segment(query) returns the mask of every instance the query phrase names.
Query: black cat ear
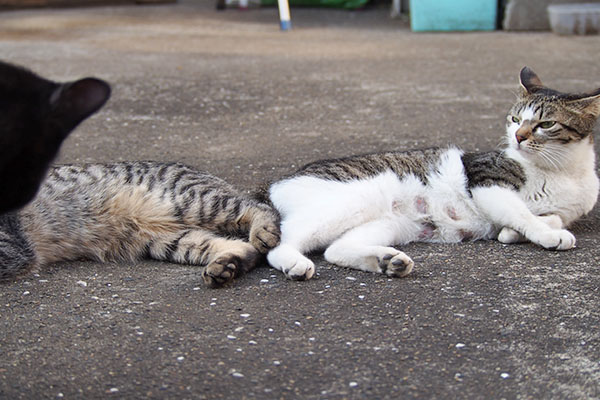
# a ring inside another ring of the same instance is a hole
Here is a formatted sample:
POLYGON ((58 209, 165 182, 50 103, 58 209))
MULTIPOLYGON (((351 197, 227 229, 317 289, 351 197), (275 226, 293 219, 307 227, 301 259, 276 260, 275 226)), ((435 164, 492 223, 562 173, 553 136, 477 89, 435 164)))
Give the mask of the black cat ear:
POLYGON ((523 88, 528 94, 532 94, 544 87, 540 79, 534 71, 529 68, 530 67, 525 66, 520 72, 520 83, 523 88))
POLYGON ((99 79, 93 78, 85 78, 80 80, 63 84, 59 86, 51 96, 50 101, 57 111, 63 121, 69 124, 70 129, 74 128, 79 123, 102 107, 106 102, 110 96, 111 90, 109 85, 105 82, 99 79))

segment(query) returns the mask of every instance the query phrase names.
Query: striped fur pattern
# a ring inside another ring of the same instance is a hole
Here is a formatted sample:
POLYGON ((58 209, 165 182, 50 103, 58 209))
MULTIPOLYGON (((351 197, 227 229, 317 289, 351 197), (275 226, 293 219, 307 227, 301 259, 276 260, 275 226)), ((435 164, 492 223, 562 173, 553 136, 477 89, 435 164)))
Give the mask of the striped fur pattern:
POLYGON ((587 94, 567 94, 545 87, 534 72, 526 67, 520 73, 521 93, 508 114, 504 150, 470 153, 453 148, 389 152, 313 162, 269 187, 269 198, 281 216, 281 243, 267 254, 268 263, 291 279, 310 279, 315 271, 314 263, 304 255, 321 248, 328 263, 399 277, 409 274, 414 266, 412 259, 395 247, 413 241, 454 243, 462 241, 495 238, 504 243, 529 241, 548 249, 565 250, 575 247, 575 238, 565 227, 592 209, 598 197, 599 182, 596 172, 592 131, 600 112, 600 89, 587 94))
POLYGON ((0 217, 0 257, 3 261, 0 277, 5 279, 38 266, 65 260, 89 259, 103 262, 132 261, 145 257, 170 262, 204 266, 202 274, 204 281, 211 286, 219 286, 255 266, 259 257, 279 242, 278 214, 269 206, 240 193, 225 181, 178 163, 125 162, 112 164, 65 165, 53 168, 33 202, 18 212, 0 217))

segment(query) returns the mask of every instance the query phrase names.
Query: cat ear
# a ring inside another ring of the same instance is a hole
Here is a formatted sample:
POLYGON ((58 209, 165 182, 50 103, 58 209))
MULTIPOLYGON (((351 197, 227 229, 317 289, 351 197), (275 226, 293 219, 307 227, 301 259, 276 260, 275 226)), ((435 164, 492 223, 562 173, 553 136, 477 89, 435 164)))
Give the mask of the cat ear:
POLYGON ((596 119, 600 116, 600 87, 594 91, 590 93, 579 95, 573 96, 571 97, 576 97, 566 103, 577 112, 582 114, 586 114, 596 119))
POLYGON ((532 94, 544 87, 540 79, 534 71, 529 68, 530 67, 524 66, 520 72, 520 82, 521 86, 527 94, 532 94))
POLYGON ((56 110, 58 116, 72 129, 82 121, 102 107, 110 96, 111 90, 109 85, 105 82, 99 79, 93 78, 85 78, 80 80, 63 84, 58 87, 50 97, 50 103, 56 110))

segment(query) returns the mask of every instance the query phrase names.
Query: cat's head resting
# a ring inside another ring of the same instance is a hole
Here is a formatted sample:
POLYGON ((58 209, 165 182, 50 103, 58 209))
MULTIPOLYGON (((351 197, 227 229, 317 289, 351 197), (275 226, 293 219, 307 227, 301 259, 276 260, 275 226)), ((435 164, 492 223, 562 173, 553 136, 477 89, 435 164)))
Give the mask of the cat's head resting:
POLYGON ((596 121, 600 114, 600 88, 590 93, 576 94, 563 93, 543 85, 539 77, 529 67, 524 67, 520 73, 520 91, 517 101, 511 109, 507 117, 507 136, 509 148, 515 150, 522 156, 533 161, 538 165, 550 168, 563 168, 566 162, 577 156, 577 152, 583 148, 592 146, 593 140, 593 132, 596 121))
POLYGON ((99 109, 110 97, 110 86, 105 82, 95 78, 87 78, 65 83, 57 83, 44 79, 25 69, 0 61, 0 184, 2 188, 0 199, 0 213, 16 209, 24 205, 34 197, 50 163, 56 155, 63 141, 78 124, 99 109))

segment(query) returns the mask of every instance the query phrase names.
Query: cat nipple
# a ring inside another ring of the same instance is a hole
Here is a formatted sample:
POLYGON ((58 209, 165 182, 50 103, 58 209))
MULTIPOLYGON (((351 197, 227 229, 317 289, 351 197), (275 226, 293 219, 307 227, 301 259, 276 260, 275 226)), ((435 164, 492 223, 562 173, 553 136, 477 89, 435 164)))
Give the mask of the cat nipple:
POLYGON ((414 205, 418 213, 425 214, 428 212, 428 204, 425 198, 420 196, 417 196, 414 201, 414 205))
POLYGON ((449 206, 446 208, 446 212, 449 217, 453 220, 456 221, 460 220, 460 218, 457 213, 455 208, 449 206))

